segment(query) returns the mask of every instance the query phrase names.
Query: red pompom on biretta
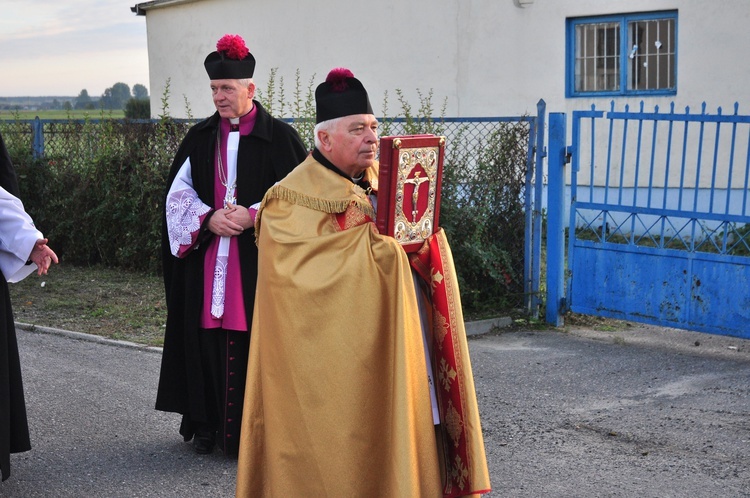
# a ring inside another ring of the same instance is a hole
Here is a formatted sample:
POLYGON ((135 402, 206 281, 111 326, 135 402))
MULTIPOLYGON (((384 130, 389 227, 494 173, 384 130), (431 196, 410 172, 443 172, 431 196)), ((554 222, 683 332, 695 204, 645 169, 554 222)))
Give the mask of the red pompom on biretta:
POLYGON ((326 81, 328 83, 331 85, 331 89, 335 92, 342 92, 346 90, 349 86, 347 80, 349 78, 353 78, 354 76, 352 72, 348 68, 339 67, 331 70, 327 76, 326 81))
POLYGON ((234 35, 226 34, 217 43, 216 47, 218 52, 223 53, 227 58, 235 60, 243 60, 248 55, 249 51, 242 37, 238 35, 234 35))
POLYGON ((247 47, 243 38, 238 35, 226 34, 219 39, 216 45, 217 50, 210 53, 204 61, 205 68, 211 80, 224 79, 244 79, 253 77, 255 66, 255 60, 247 47))

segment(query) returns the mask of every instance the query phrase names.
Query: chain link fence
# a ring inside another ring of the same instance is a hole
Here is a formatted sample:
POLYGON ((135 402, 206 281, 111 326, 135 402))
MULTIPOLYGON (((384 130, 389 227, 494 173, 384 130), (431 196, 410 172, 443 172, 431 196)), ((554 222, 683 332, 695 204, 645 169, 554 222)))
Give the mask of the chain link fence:
MULTIPOLYGON (((160 120, 37 120, 0 121, 0 129, 18 172, 24 202, 39 226, 69 262, 77 264, 104 264, 138 270, 160 271, 158 236, 161 226, 161 200, 168 170, 181 139, 193 121, 164 118, 160 120)), ((498 311, 525 308, 524 260, 525 218, 530 187, 533 183, 534 116, 503 118, 459 118, 381 119, 381 136, 427 133, 446 136, 446 147, 440 221, 449 238, 460 281, 464 311, 471 318, 496 315, 498 311)), ((311 123, 290 121, 310 144, 311 123)))

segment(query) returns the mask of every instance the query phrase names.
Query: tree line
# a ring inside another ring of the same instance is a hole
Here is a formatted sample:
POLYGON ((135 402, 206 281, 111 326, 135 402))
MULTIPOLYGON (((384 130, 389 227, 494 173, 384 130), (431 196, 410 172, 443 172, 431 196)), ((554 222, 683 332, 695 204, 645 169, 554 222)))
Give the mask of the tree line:
POLYGON ((96 101, 91 98, 86 89, 82 89, 76 98, 74 104, 66 102, 71 109, 82 110, 93 110, 97 109, 116 110, 125 110, 125 117, 132 119, 150 119, 150 105, 147 88, 141 84, 135 84, 132 89, 125 83, 119 82, 104 90, 104 94, 96 101))

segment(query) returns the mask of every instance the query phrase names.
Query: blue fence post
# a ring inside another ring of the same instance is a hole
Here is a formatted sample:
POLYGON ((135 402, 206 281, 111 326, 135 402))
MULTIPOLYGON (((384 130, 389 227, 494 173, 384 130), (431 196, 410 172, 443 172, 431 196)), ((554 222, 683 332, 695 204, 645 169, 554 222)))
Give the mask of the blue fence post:
POLYGON ((544 135, 546 123, 546 102, 541 98, 537 104, 537 112, 536 145, 534 198, 533 236, 532 263, 534 270, 532 276, 532 306, 533 318, 538 318, 541 301, 540 290, 541 264, 543 194, 544 184, 544 175, 543 160, 546 155, 546 149, 544 146, 544 135))
POLYGON ((535 209, 533 196, 529 194, 532 192, 535 166, 534 162, 535 152, 538 146, 537 141, 538 134, 536 130, 538 125, 538 117, 530 121, 529 126, 529 136, 526 157, 525 190, 526 194, 524 200, 524 224, 525 228, 524 235, 524 272, 523 276, 524 290, 524 305, 529 315, 538 317, 539 309, 534 310, 534 293, 538 292, 538 288, 535 290, 533 279, 536 272, 536 267, 532 257, 535 241, 535 234, 533 229, 535 209))
POLYGON ((546 322, 558 326, 563 326, 563 319, 565 279, 564 243, 565 237, 565 227, 564 223, 565 203, 566 127, 565 113, 549 113, 548 158, 547 247, 547 270, 546 280, 547 284, 546 301, 546 322))
POLYGON ((33 157, 36 159, 41 158, 44 154, 44 147, 43 126, 38 116, 34 120, 32 126, 33 133, 32 137, 32 145, 33 157))

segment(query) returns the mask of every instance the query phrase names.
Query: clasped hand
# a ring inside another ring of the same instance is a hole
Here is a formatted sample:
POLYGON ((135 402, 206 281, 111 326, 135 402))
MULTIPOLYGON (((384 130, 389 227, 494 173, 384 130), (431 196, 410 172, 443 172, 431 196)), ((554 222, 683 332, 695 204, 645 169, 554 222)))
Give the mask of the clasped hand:
POLYGON ((234 204, 228 204, 226 208, 217 210, 211 217, 208 222, 208 229, 213 233, 219 236, 235 236, 239 235, 246 229, 254 227, 254 220, 246 207, 241 206, 234 204))

